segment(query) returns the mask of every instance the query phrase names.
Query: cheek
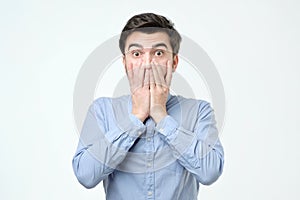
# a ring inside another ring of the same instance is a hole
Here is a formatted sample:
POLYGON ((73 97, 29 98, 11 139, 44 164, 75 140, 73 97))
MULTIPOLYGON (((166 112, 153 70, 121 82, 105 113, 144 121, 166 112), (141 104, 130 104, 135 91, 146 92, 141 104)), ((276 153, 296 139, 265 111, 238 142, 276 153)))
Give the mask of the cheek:
POLYGON ((166 64, 168 60, 173 61, 173 56, 170 54, 166 54, 160 57, 155 57, 155 60, 162 65, 166 65, 166 64))
POLYGON ((128 66, 132 65, 134 67, 139 65, 140 61, 140 59, 134 59, 126 58, 125 62, 126 66, 128 66))
POLYGON ((166 62, 161 62, 163 63, 159 63, 159 68, 160 66, 161 71, 163 74, 165 76, 167 72, 167 69, 166 62))
POLYGON ((134 65, 132 66, 137 66, 143 61, 140 59, 135 59, 130 62, 134 65))
POLYGON ((172 62, 173 64, 173 58, 171 57, 163 57, 159 59, 156 59, 156 61, 160 66, 162 70, 164 75, 166 75, 167 71, 167 62, 168 60, 172 62))

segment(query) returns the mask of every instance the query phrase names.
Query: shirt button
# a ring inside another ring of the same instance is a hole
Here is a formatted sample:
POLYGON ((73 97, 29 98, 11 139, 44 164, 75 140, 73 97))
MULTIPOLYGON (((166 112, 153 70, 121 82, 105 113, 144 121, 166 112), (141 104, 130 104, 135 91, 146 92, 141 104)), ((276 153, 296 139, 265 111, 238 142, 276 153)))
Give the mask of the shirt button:
POLYGON ((148 136, 147 141, 150 142, 151 140, 150 136, 149 138, 148 136))
POLYGON ((151 162, 148 162, 147 166, 150 167, 151 167, 151 162))
POLYGON ((148 196, 152 196, 152 191, 148 191, 148 196))
POLYGON ((163 133, 164 129, 162 128, 158 130, 161 131, 159 132, 163 133))

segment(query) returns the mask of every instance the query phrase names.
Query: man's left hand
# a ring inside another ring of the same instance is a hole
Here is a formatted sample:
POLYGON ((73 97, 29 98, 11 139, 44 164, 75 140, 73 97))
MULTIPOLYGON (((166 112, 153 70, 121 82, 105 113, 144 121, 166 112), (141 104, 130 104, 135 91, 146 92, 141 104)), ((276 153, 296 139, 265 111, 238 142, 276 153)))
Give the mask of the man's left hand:
POLYGON ((166 66, 162 66, 157 63, 154 61, 152 61, 151 65, 152 70, 150 72, 150 94, 151 98, 150 103, 150 115, 156 123, 160 122, 165 116, 167 116, 166 104, 169 92, 170 85, 172 76, 172 63, 171 61, 167 61, 166 66))

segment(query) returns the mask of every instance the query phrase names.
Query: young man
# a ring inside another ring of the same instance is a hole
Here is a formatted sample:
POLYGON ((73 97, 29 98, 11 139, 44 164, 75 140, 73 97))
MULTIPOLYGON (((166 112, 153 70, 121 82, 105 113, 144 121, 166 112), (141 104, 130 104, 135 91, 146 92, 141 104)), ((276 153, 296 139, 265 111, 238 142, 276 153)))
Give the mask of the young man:
POLYGON ((222 172, 224 160, 223 155, 223 149, 219 140, 213 110, 207 102, 200 100, 189 99, 179 96, 174 96, 169 93, 172 76, 178 65, 178 54, 181 38, 169 20, 162 16, 151 13, 145 13, 131 17, 122 31, 119 44, 123 57, 123 63, 129 80, 131 95, 114 98, 97 98, 89 108, 81 133, 79 145, 73 160, 73 169, 80 183, 87 188, 92 188, 103 180, 106 198, 110 200, 136 200, 146 199, 169 200, 192 200, 197 199, 199 188, 199 183, 207 185, 216 181, 222 172))

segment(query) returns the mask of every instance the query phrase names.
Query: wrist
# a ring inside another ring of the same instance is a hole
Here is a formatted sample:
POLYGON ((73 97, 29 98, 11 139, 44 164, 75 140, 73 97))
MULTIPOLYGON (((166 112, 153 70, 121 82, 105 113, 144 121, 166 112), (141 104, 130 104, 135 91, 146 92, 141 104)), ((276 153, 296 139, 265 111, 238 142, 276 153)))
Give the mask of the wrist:
POLYGON ((136 117, 142 122, 146 121, 145 120, 148 116, 149 115, 138 113, 132 112, 132 114, 136 117))
POLYGON ((161 113, 156 113, 150 116, 152 117, 152 118, 155 122, 157 124, 164 118, 168 115, 167 112, 159 112, 161 113))

